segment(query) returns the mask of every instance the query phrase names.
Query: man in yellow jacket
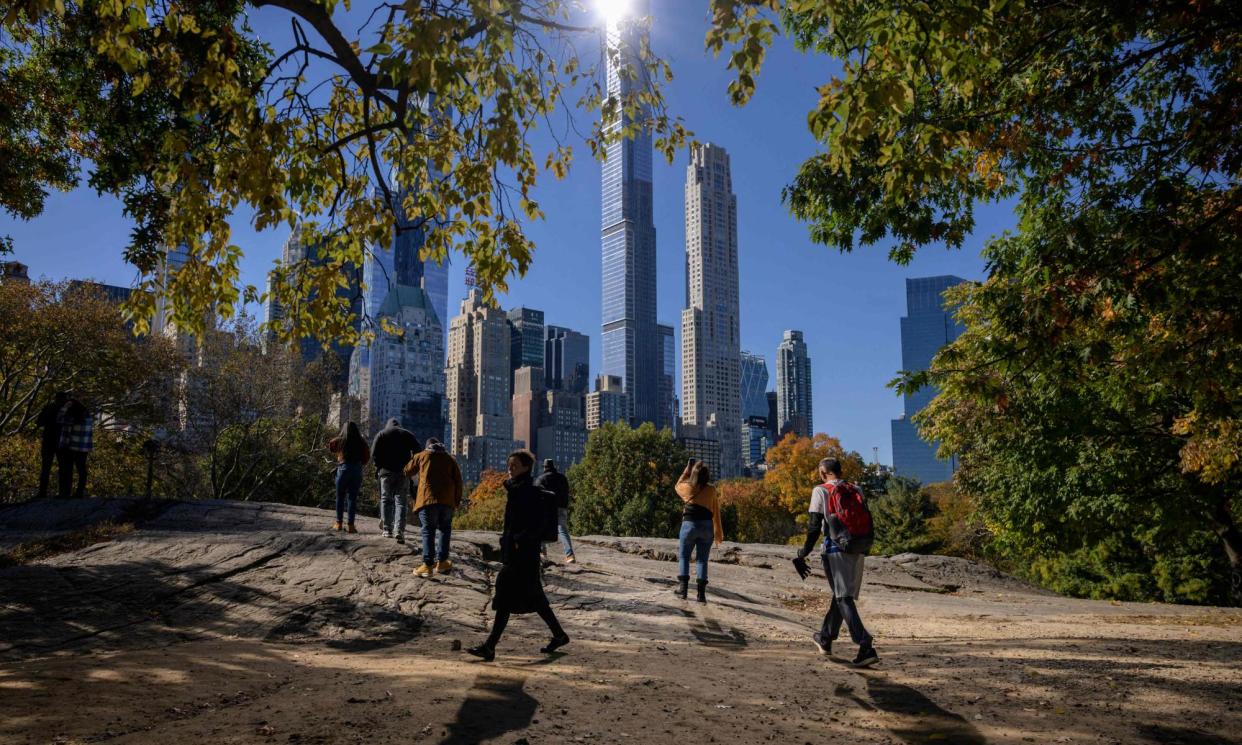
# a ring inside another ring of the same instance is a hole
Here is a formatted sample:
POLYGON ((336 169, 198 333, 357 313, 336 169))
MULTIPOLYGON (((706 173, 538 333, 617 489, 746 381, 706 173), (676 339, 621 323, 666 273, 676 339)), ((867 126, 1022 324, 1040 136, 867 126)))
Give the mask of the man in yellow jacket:
POLYGON ((456 461, 436 438, 430 438, 425 449, 414 455, 405 468, 405 473, 416 487, 414 511, 421 525, 423 562, 414 572, 415 576, 428 577, 435 573, 446 574, 451 571, 453 565, 449 557, 453 513, 463 500, 463 478, 456 461), (439 537, 439 543, 437 548, 437 532, 439 537))

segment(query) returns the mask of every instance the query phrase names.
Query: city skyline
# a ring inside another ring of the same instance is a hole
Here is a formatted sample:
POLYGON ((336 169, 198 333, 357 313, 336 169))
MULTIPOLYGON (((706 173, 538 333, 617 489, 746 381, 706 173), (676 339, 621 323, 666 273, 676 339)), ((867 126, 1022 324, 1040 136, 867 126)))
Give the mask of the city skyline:
MULTIPOLYGON (((760 354, 774 371, 776 347, 785 328, 803 329, 811 356, 819 362, 813 371, 819 427, 871 460, 872 447, 879 447, 881 461, 890 462, 890 420, 902 414, 902 400, 886 386, 901 368, 898 320, 905 312, 905 278, 948 274, 982 280, 986 269, 977 252, 987 236, 1013 225, 1012 204, 979 206, 977 236, 964 251, 926 250, 905 267, 888 260, 884 245, 845 254, 809 242, 806 226, 790 218, 779 193, 817 146, 806 130, 805 116, 818 98, 814 88, 837 63, 826 59, 814 66, 785 39, 775 41, 753 104, 744 108, 732 107, 725 92, 729 77, 723 63, 685 39, 701 39, 707 23, 700 14, 675 2, 653 2, 652 46, 670 56, 676 76, 666 89, 669 110, 681 115, 700 139, 715 141, 730 151, 736 194, 745 207, 738 224, 742 347, 760 354), (821 361, 845 354, 852 365, 831 367, 821 361)), ((544 310, 548 323, 574 328, 590 339, 590 381, 603 369, 600 329, 600 165, 581 153, 564 181, 543 179, 534 193, 549 217, 525 225, 536 246, 532 267, 524 278, 512 278, 499 303, 506 308, 524 305, 544 310)), ((131 227, 117 200, 99 197, 85 187, 66 194, 51 194, 45 214, 29 222, 0 218, 0 232, 13 235, 16 251, 9 258, 29 264, 31 277, 93 279, 122 287, 132 284, 135 271, 122 260, 131 227)), ((675 321, 684 301, 684 207, 680 192, 689 155, 681 151, 670 165, 658 157, 653 160, 654 224, 662 239, 657 255, 659 321, 675 321)), ((287 224, 256 232, 242 212, 233 223, 234 241, 244 248, 240 281, 261 287, 290 232, 287 224)), ((456 255, 447 273, 450 316, 463 296, 467 263, 456 255)), ((552 146, 550 135, 536 131, 533 146, 539 152, 552 146)), ((266 15, 257 13, 256 26, 262 29, 266 15)))

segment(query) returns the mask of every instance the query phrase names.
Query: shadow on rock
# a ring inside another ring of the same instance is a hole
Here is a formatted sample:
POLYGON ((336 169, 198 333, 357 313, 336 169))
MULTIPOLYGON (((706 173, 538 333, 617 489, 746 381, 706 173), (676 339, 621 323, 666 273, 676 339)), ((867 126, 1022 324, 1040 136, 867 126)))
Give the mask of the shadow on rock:
POLYGON ((407 642, 417 634, 421 623, 417 618, 405 615, 395 610, 369 603, 356 603, 348 599, 334 597, 322 599, 292 612, 268 633, 265 640, 289 642, 326 640, 328 647, 344 651, 363 652, 386 648, 407 642))
POLYGON ((877 710, 893 716, 889 728, 893 734, 911 745, 919 745, 948 742, 958 745, 986 745, 986 740, 973 725, 960 715, 944 709, 919 691, 911 687, 895 683, 873 675, 867 675, 867 689, 871 702, 877 710))
POLYGON ((1146 725, 1139 728, 1140 732, 1146 740, 1163 745, 1236 745, 1238 741, 1199 731, 1186 728, 1158 725, 1146 725))
POLYGON ((506 677, 493 674, 481 674, 476 679, 466 699, 462 704, 454 721, 450 724, 448 736, 441 741, 441 745, 473 745, 529 726, 538 705, 537 701, 524 690, 525 677, 506 677))

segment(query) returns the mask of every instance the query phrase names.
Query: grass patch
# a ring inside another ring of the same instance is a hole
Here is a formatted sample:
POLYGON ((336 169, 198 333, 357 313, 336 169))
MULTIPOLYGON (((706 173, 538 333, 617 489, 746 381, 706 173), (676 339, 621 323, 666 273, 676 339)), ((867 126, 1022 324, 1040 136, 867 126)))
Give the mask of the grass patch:
POLYGON ((115 538, 132 532, 136 529, 133 522, 118 523, 106 521, 83 529, 21 544, 9 551, 0 553, 0 568, 24 565, 44 560, 60 554, 76 551, 95 544, 107 542, 115 538))

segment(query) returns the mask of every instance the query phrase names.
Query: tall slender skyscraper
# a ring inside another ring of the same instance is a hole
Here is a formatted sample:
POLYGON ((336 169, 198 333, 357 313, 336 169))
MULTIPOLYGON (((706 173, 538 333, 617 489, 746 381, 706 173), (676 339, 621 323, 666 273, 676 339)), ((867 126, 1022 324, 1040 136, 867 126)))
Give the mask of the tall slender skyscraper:
MULTIPOLYGON (((900 328, 903 371, 926 371, 937 351, 957 338, 965 329, 944 305, 943 294, 947 289, 966 281, 959 277, 945 276, 906 279, 907 315, 901 319, 900 328)), ((894 471, 899 475, 912 477, 926 483, 946 481, 952 477, 957 465, 956 458, 940 461, 936 456, 937 443, 929 443, 921 439, 911 420, 912 416, 922 410, 938 392, 935 388, 928 386, 903 398, 904 416, 891 422, 894 471)))
POLYGON ((742 470, 740 364, 738 249, 736 196, 732 193, 729 155, 723 148, 707 143, 692 147, 685 186, 686 263, 686 307, 682 315, 682 427, 685 434, 719 440, 721 477, 739 476, 742 470))
POLYGON ((810 436, 814 434, 812 413, 811 364, 802 332, 797 330, 786 330, 777 352, 777 431, 780 438, 790 431, 800 436, 810 436))
MULTIPOLYGON (((620 377, 630 408, 630 419, 634 423, 659 422, 656 268, 656 234, 653 218, 652 161, 652 136, 641 127, 631 140, 623 137, 608 145, 602 171, 602 374, 620 377)), ((639 54, 648 37, 648 0, 637 0, 631 16, 610 23, 607 34, 608 45, 618 53, 608 56, 608 95, 618 101, 644 88, 648 82, 639 54)), ((609 132, 617 132, 646 120, 649 112, 640 109, 636 114, 623 111, 608 126, 609 132)))

